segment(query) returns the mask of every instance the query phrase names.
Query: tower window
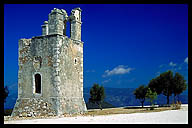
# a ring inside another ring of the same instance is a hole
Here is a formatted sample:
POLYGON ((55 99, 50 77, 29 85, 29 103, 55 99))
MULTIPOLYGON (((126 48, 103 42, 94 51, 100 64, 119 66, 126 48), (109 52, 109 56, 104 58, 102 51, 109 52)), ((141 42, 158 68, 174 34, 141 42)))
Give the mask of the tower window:
POLYGON ((77 58, 75 58, 74 60, 75 66, 77 63, 77 58))
POLYGON ((35 74, 35 93, 41 93, 41 75, 39 74, 35 74))

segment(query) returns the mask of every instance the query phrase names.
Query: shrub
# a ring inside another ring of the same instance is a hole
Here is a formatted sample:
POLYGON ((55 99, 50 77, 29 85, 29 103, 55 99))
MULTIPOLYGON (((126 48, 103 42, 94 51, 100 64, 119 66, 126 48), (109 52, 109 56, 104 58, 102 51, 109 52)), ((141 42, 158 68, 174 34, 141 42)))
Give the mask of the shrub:
POLYGON ((4 116, 11 116, 11 114, 13 110, 14 109, 5 109, 4 112, 4 116))
POLYGON ((183 104, 179 101, 177 101, 175 105, 173 102, 172 106, 171 104, 172 110, 177 110, 181 108, 181 104, 183 104))

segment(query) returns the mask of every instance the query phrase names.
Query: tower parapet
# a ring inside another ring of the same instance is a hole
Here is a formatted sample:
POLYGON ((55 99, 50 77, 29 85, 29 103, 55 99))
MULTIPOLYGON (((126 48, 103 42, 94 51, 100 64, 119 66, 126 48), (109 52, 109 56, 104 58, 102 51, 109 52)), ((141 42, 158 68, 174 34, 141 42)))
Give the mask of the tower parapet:
POLYGON ((81 41, 81 23, 82 25, 81 18, 81 11, 83 11, 79 8, 76 8, 72 10, 71 13, 70 19, 71 27, 71 39, 79 41, 81 41))
POLYGON ((66 35, 67 25, 68 18, 69 20, 67 13, 64 9, 61 9, 61 10, 63 13, 63 24, 64 22, 63 31, 63 35, 67 36, 66 35))
POLYGON ((70 38, 73 40, 77 40, 75 41, 81 42, 81 23, 82 25, 81 18, 81 14, 82 10, 80 8, 76 8, 71 11, 71 15, 69 17, 64 9, 60 9, 54 8, 49 15, 48 23, 46 20, 42 26, 42 34, 43 36, 48 35, 57 34, 66 36, 66 33, 67 27, 70 27, 70 38), (70 26, 67 26, 67 22, 70 22, 70 26))
POLYGON ((48 35, 48 22, 46 20, 42 26, 42 35, 48 35))
POLYGON ((49 35, 52 34, 58 34, 63 35, 63 31, 64 23, 63 11, 59 10, 61 9, 54 8, 49 15, 48 26, 49 35))

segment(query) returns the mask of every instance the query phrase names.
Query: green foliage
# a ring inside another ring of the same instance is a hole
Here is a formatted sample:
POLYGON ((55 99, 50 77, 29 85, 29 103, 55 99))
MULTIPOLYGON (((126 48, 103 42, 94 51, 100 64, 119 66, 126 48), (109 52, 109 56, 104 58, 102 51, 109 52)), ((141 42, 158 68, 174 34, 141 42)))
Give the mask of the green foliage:
POLYGON ((145 100, 145 99, 148 87, 146 87, 143 85, 142 85, 137 88, 136 89, 134 92, 134 94, 137 100, 138 99, 139 99, 142 105, 142 108, 145 100))
POLYGON ((152 91, 149 87, 147 90, 146 97, 146 99, 150 101, 150 102, 153 107, 153 102, 157 97, 157 93, 152 91))
POLYGON ((186 81, 185 81, 183 76, 178 73, 175 74, 175 76, 173 76, 173 72, 169 70, 169 71, 159 74, 161 75, 153 79, 149 82, 148 86, 154 93, 154 91, 157 92, 158 95, 162 93, 163 95, 167 96, 167 104, 169 104, 169 97, 173 94, 174 94, 174 98, 175 100, 175 96, 181 93, 185 90, 186 90, 187 84, 186 86, 186 81))
POLYGON ((96 103, 100 108, 102 110, 101 102, 103 102, 105 97, 105 91, 103 86, 99 86, 99 84, 94 84, 92 88, 90 90, 90 95, 89 102, 96 103))
POLYGON ((3 93, 4 101, 5 103, 6 101, 6 99, 9 93, 8 87, 6 87, 8 86, 4 87, 3 93))
POLYGON ((184 80, 184 77, 177 72, 176 73, 173 79, 173 86, 174 84, 173 88, 174 100, 175 103, 175 96, 180 94, 185 90, 186 90, 187 87, 186 80, 184 80))
POLYGON ((167 96, 167 104, 169 104, 169 96, 171 96, 173 92, 173 72, 169 70, 170 71, 165 72, 161 74, 160 73, 160 78, 162 90, 163 95, 167 96))
POLYGON ((162 83, 160 79, 160 76, 157 77, 151 80, 150 81, 148 85, 149 88, 154 92, 154 91, 157 92, 158 95, 162 93, 163 89, 162 87, 162 83))
POLYGON ((4 112, 4 116, 11 116, 11 114, 13 110, 14 109, 5 109, 4 112))
POLYGON ((172 94, 173 90, 173 72, 169 70, 170 71, 165 72, 160 75, 160 80, 162 83, 161 82, 163 89, 163 94, 166 96, 170 96, 172 94))

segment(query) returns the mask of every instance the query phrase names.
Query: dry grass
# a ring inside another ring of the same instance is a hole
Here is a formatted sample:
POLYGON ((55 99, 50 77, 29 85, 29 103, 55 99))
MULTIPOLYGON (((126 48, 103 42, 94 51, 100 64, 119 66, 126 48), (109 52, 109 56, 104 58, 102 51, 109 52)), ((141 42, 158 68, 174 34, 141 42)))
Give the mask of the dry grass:
MULTIPOLYGON (((164 111, 168 110, 172 110, 172 107, 156 107, 158 108, 154 108, 154 110, 150 110, 150 108, 111 108, 100 110, 101 109, 96 109, 88 110, 88 112, 81 114, 66 114, 62 116, 59 117, 67 117, 84 116, 94 116, 103 115, 120 114, 124 114, 139 113, 156 112, 164 111)), ((14 117, 14 118, 12 117, 4 116, 4 121, 13 120, 19 120, 34 119, 33 117, 14 117)), ((58 118, 54 116, 49 116, 51 117, 35 117, 35 119, 39 119, 44 118, 42 119, 49 118, 58 118)))
POLYGON ((89 115, 92 116, 103 115, 118 114, 125 114, 138 113, 142 113, 153 112, 157 112, 169 110, 173 110, 172 109, 171 107, 159 107, 157 108, 153 109, 155 110, 149 110, 149 108, 112 108, 100 110, 98 109, 94 110, 90 110, 86 113, 83 115, 87 116, 89 115))

